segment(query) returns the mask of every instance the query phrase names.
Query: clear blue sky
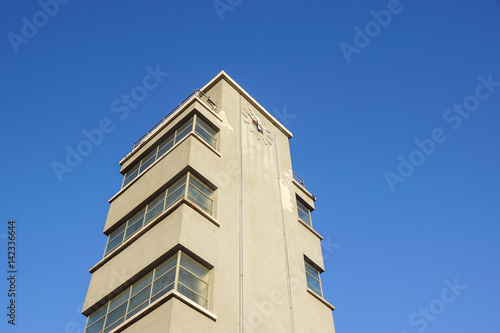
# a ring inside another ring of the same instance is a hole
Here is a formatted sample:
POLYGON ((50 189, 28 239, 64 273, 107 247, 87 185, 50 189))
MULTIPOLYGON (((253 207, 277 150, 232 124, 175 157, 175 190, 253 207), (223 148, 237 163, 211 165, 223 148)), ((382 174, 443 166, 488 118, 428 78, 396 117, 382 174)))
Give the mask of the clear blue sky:
POLYGON ((217 12, 212 1, 73 1, 47 8, 53 16, 43 15, 37 1, 2 1, 1 6, 1 147, 0 236, 1 243, 0 330, 6 332, 82 333, 86 318, 79 314, 90 278, 88 271, 102 256, 107 237, 101 233, 109 206, 107 200, 118 191, 122 180, 117 162, 131 150, 133 142, 193 90, 202 86, 223 69, 292 132, 291 146, 294 170, 306 180, 307 188, 319 199, 312 215, 314 227, 329 241, 322 280, 326 299, 336 306, 334 316, 337 332, 458 332, 499 332, 497 318, 500 310, 499 265, 500 179, 499 175, 500 67, 500 0, 449 0, 353 1, 254 1, 220 0, 226 7, 217 12), (8 219, 17 218, 18 246, 18 326, 7 325, 6 238, 8 219), (112 120, 113 130, 59 182, 52 165, 54 161, 65 163, 66 147, 74 149, 85 137, 82 131, 97 128, 104 117, 112 120), (123 119, 110 108, 113 101, 142 83, 148 67, 170 73, 123 119))

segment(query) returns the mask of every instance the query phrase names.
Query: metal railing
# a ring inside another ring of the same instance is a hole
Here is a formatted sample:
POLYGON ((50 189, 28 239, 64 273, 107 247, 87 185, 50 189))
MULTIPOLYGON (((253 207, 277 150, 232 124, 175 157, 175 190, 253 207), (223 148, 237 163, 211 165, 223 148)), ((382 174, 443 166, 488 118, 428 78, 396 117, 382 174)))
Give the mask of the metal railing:
POLYGON ((211 100, 210 96, 205 95, 203 92, 198 89, 189 94, 180 104, 179 104, 164 117, 157 123, 147 132, 140 138, 134 143, 133 148, 134 149, 139 146, 142 141, 157 128, 169 117, 176 111, 182 107, 188 101, 193 97, 195 96, 201 99, 204 98, 209 105, 212 109, 214 111, 218 110, 217 109, 217 105, 211 100))
POLYGON ((293 172, 293 179, 297 181, 298 183, 304 187, 305 187, 305 183, 304 179, 299 176, 294 170, 293 172))

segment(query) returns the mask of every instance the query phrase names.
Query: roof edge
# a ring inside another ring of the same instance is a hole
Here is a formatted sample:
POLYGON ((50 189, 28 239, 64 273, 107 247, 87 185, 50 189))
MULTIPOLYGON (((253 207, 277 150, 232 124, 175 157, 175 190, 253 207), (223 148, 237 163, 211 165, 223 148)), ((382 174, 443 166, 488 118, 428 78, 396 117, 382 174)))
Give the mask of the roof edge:
POLYGON ((256 107, 265 113, 265 116, 269 118, 271 122, 283 132, 289 139, 293 137, 293 134, 282 124, 268 111, 261 105, 247 92, 239 85, 223 70, 218 74, 204 86, 200 89, 204 94, 217 83, 222 79, 223 79, 227 82, 235 89, 241 94, 243 95, 256 107))

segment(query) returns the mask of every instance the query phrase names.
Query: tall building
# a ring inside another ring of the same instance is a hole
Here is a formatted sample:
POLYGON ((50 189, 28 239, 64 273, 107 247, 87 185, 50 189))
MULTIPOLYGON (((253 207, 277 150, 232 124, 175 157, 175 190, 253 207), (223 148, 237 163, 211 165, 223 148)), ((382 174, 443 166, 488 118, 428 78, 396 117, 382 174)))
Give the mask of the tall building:
POLYGON ((108 238, 103 258, 89 270, 92 275, 82 312, 87 318, 86 333, 105 332, 149 333, 164 332, 186 333, 193 332, 334 333, 332 305, 324 299, 320 276, 324 269, 320 242, 322 238, 313 228, 311 216, 316 198, 305 188, 304 183, 292 170, 289 143, 292 134, 225 73, 221 72, 204 87, 194 92, 134 144, 132 151, 120 161, 123 183, 121 189, 109 200, 110 206, 103 232, 108 238))

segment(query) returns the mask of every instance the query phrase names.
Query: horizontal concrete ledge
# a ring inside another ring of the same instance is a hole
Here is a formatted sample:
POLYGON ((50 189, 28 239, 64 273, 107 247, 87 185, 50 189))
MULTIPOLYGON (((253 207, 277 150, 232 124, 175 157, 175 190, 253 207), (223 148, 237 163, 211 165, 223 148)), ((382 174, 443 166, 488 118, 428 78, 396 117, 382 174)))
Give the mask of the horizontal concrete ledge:
POLYGON ((321 240, 323 240, 323 237, 309 225, 301 219, 299 217, 298 221, 307 229, 317 237, 321 240))
POLYGON ((298 188, 307 196, 312 200, 315 201, 317 200, 315 196, 305 189, 304 186, 303 186, 294 179, 292 179, 292 183, 298 188))
POLYGON ((191 137, 195 137, 197 139, 206 146, 219 157, 223 156, 216 149, 209 144, 196 133, 192 132, 185 137, 173 146, 164 154, 153 163, 136 177, 132 181, 122 188, 112 197, 107 202, 111 203, 136 182, 145 174, 158 163, 168 155, 178 146, 191 137))
POLYGON ((99 262, 89 269, 89 273, 93 273, 105 264, 115 256, 135 241, 158 223, 169 215, 178 207, 185 203, 190 207, 202 215, 219 228, 220 228, 220 224, 217 220, 188 199, 183 198, 174 204, 156 217, 146 225, 121 244, 116 248, 110 252, 107 256, 103 257, 99 262))
POLYGON ((214 314, 175 290, 171 290, 164 295, 160 298, 121 324, 114 329, 108 333, 116 333, 121 332, 145 316, 164 303, 173 298, 177 299, 214 321, 217 321, 217 316, 214 314))
POLYGON ((323 298, 318 295, 313 291, 311 289, 307 288, 307 292, 313 296, 329 308, 333 311, 335 310, 335 307, 328 302, 323 298))

